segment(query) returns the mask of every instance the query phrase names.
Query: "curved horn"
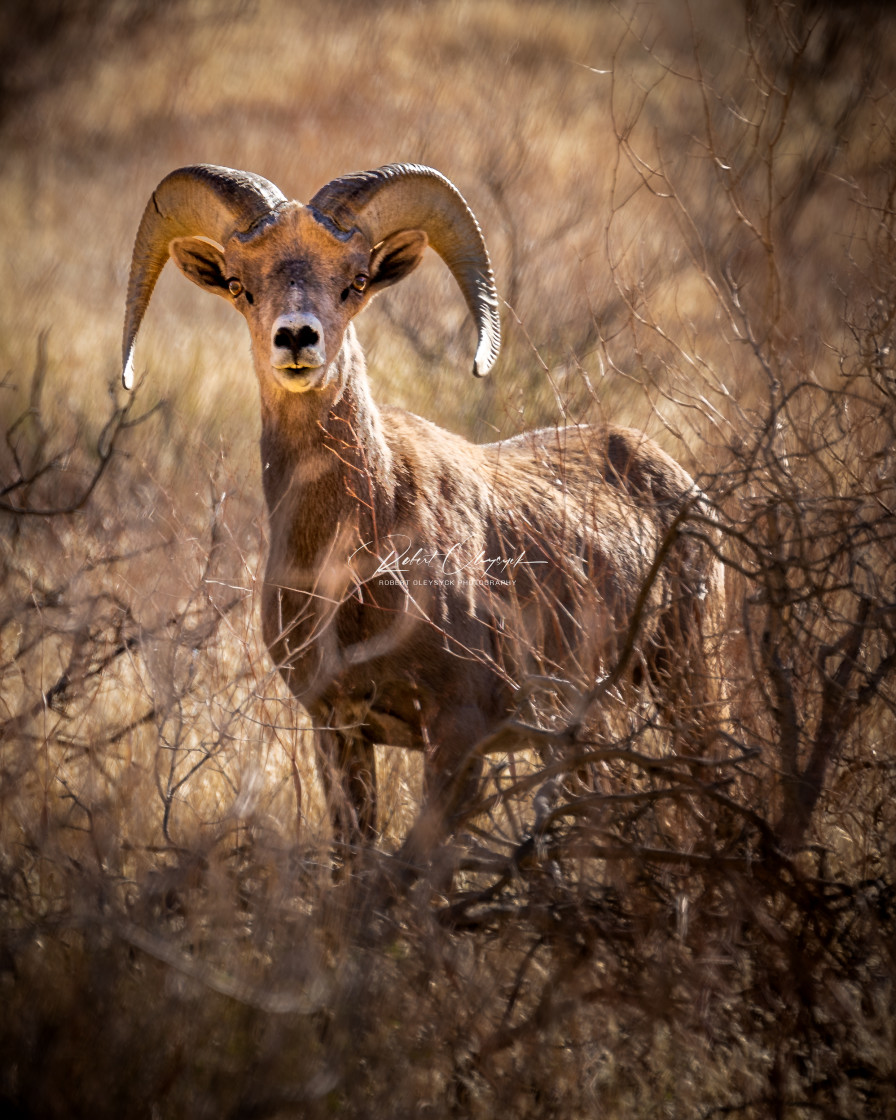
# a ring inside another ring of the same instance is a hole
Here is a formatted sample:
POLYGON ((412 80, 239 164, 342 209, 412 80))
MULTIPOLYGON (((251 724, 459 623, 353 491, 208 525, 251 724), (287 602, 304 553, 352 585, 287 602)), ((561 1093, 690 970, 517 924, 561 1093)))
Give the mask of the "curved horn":
POLYGON ((500 324, 497 294, 488 254, 478 222, 460 193, 448 179, 439 172, 427 166, 396 164, 335 179, 316 193, 308 206, 328 216, 343 232, 358 228, 374 246, 394 232, 406 229, 422 229, 457 281, 477 326, 478 343, 473 370, 475 376, 484 376, 496 361, 500 347, 500 324))
POLYGON ((168 259, 170 241, 176 237, 193 235, 205 237, 222 245, 236 232, 247 232, 287 200, 280 190, 264 178, 249 173, 211 165, 195 165, 174 170, 160 182, 148 202, 137 233, 130 270, 123 341, 122 382, 128 390, 133 384, 133 351, 135 339, 158 277, 168 259))

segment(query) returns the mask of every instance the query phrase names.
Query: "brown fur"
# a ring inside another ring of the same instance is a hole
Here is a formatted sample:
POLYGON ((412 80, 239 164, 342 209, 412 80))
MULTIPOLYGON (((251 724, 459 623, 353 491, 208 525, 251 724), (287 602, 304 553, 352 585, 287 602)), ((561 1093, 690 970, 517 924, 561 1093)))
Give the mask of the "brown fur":
POLYGON ((375 249, 358 233, 341 241, 308 210, 292 202, 254 238, 232 238, 223 251, 192 237, 172 241, 172 256, 188 277, 234 303, 247 319, 261 395, 263 480, 272 530, 263 597, 263 633, 273 658, 317 728, 324 774, 331 790, 336 831, 346 841, 377 830, 373 743, 386 741, 425 751, 428 798, 438 830, 451 829, 478 776, 477 745, 515 711, 527 674, 570 669, 592 679, 613 669, 636 602, 644 613, 637 660, 652 669, 661 708, 673 717, 685 686, 690 704, 709 706, 714 699, 709 634, 718 621, 722 592, 718 564, 695 538, 673 533, 680 511, 701 501, 689 476, 652 441, 630 429, 588 427, 532 432, 501 443, 478 447, 406 411, 378 409, 370 397, 365 365, 351 322, 373 293, 409 273, 422 256, 426 237, 397 234, 375 249), (319 366, 284 372, 271 366, 271 326, 280 315, 307 312, 323 323, 325 359, 319 366), (659 548, 669 552, 647 592, 641 590, 659 548), (370 275, 366 292, 351 287, 358 274, 370 275), (409 577, 405 587, 390 568, 389 559, 409 577), (243 288, 234 298, 226 285, 234 276, 243 288), (505 567, 513 582, 489 583, 505 567))

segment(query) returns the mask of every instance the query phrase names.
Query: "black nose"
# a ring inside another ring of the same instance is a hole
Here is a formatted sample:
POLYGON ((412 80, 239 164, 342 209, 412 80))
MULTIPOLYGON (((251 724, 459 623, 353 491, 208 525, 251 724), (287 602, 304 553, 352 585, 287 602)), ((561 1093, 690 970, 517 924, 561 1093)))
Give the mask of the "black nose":
POLYGON ((318 331, 306 324, 297 329, 285 326, 281 327, 276 331, 273 341, 275 347, 287 349, 296 354, 304 348, 317 345, 319 341, 318 331))

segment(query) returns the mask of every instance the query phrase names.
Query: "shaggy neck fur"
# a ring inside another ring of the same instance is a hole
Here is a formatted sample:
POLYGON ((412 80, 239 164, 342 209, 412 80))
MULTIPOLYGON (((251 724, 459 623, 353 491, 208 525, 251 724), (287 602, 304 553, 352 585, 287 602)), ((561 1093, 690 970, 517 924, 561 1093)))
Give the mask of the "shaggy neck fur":
POLYGON ((293 394, 269 383, 267 375, 260 375, 262 415, 261 451, 263 484, 272 528, 272 543, 279 542, 281 555, 271 557, 276 567, 281 563, 307 571, 318 565, 332 547, 336 533, 348 534, 346 542, 375 539, 388 518, 392 502, 392 456, 384 437, 379 412, 369 393, 363 354, 350 325, 330 371, 332 381, 325 389, 293 394))

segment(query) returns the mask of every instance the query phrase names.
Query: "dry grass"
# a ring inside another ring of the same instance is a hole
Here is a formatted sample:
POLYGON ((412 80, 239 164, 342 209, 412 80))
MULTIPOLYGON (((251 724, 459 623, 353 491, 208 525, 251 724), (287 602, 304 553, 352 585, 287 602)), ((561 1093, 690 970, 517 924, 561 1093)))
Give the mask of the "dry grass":
POLYGON ((0 210, 7 288, 0 309, 0 566, 0 1104, 22 1116, 577 1116, 896 1117, 896 766, 896 568, 893 446, 896 442, 894 25, 819 5, 681 3, 612 7, 556 2, 201 3, 35 2, 4 14, 19 49, 3 54, 0 210), (146 380, 124 410, 116 386, 126 266, 147 193, 172 167, 205 160, 258 171, 301 199, 338 173, 399 160, 430 162, 458 183, 484 227, 505 299, 506 356, 484 387, 468 380, 469 330, 457 292, 434 261, 377 303, 360 325, 376 394, 481 440, 539 424, 602 417, 646 428, 698 475, 717 502, 731 599, 726 644, 731 720, 720 725, 711 765, 679 754, 657 710, 607 694, 580 734, 568 726, 591 681, 537 697, 543 751, 524 735, 489 760, 488 781, 453 856, 463 867, 447 897, 424 882, 388 893, 389 858, 420 800, 417 761, 383 749, 388 821, 381 844, 334 884, 325 814, 302 714, 290 701, 259 640, 257 589, 266 540, 257 459, 257 402, 243 325, 172 272, 163 276, 140 342, 146 380))

